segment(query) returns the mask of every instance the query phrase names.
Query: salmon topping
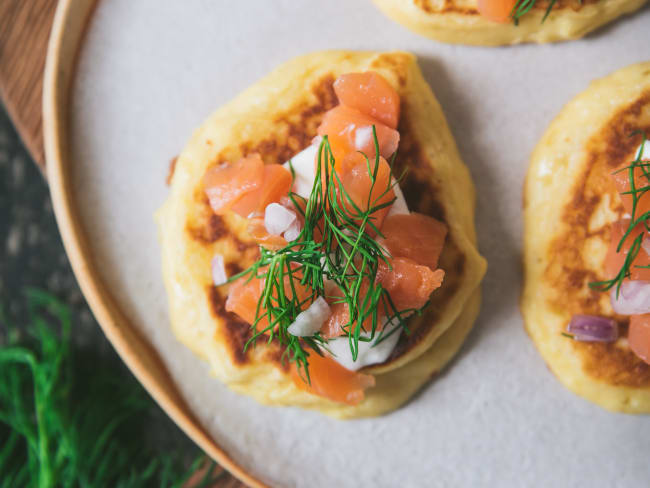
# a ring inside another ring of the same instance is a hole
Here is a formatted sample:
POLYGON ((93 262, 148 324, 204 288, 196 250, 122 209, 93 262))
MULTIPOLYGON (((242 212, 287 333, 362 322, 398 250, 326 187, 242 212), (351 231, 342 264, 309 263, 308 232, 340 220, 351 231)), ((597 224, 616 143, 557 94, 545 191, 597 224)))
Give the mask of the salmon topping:
POLYGON ((226 163, 211 169, 204 175, 203 180, 204 190, 215 213, 221 215, 230 210, 232 206, 245 196, 261 187, 264 179, 264 164, 259 154, 253 154, 233 164, 226 163))
POLYGON ((420 309, 426 304, 432 292, 441 286, 444 276, 444 271, 439 269, 434 271, 426 266, 420 265, 411 259, 399 257, 390 261, 392 269, 384 262, 380 262, 377 278, 378 282, 387 290, 394 305, 397 310, 420 309))
POLYGON ((478 11, 483 17, 494 22, 501 23, 506 23, 512 21, 511 15, 518 0, 478 0, 478 11))
POLYGON ((395 130, 373 118, 355 109, 341 104, 326 113, 322 122, 318 129, 318 135, 327 135, 336 161, 342 161, 347 154, 359 151, 363 153, 372 160, 376 157, 375 143, 373 135, 373 126, 374 126, 378 142, 379 154, 386 159, 390 158, 397 149, 399 142, 399 133, 395 130))
POLYGON ((635 315, 631 316, 628 333, 628 340, 631 350, 641 359, 650 365, 650 314, 645 314, 643 315, 635 315))
POLYGON ((373 376, 348 370, 330 358, 321 356, 312 351, 309 356, 309 369, 310 385, 302 377, 294 365, 291 369, 291 374, 294 384, 300 389, 329 399, 333 401, 350 405, 358 405, 364 398, 364 390, 375 385, 375 380, 373 376))
POLYGON ((374 184, 368 169, 368 162, 360 153, 353 153, 351 158, 347 159, 351 166, 350 170, 340 176, 341 182, 349 198, 339 196, 342 205, 352 217, 360 211, 364 212, 372 208, 384 206, 371 214, 372 223, 380 229, 384 220, 390 209, 389 203, 395 199, 395 193, 392 188, 387 190, 391 183, 391 171, 390 167, 384 158, 380 157, 374 184))
POLYGON ((338 99, 341 104, 359 111, 375 119, 393 129, 397 129, 400 110, 400 97, 388 82, 382 76, 375 72, 367 72, 363 73, 353 73, 341 75, 334 83, 334 89, 338 99))
POLYGON ((292 181, 291 173, 287 169, 280 165, 276 164, 265 165, 263 169, 263 178, 260 186, 252 191, 246 194, 232 205, 231 209, 242 217, 247 217, 252 214, 263 213, 267 205, 279 202, 289 191, 292 181))
POLYGON ((408 258, 433 270, 437 267, 439 257, 442 251, 448 230, 446 225, 431 217, 416 213, 392 215, 386 218, 381 229, 382 237, 377 241, 384 246, 391 256, 408 258))
MULTIPOLYGON (((645 239, 649 238, 643 222, 636 226, 626 239, 619 252, 617 249, 622 238, 630 224, 630 219, 624 219, 613 224, 612 228, 611 241, 605 263, 606 274, 608 279, 614 279, 620 272, 624 265, 631 248, 635 240, 639 234, 645 234, 645 239)), ((629 279, 634 280, 650 280, 650 268, 645 268, 642 266, 650 266, 650 256, 646 248, 642 245, 635 258, 631 263, 629 267, 630 274, 629 279)))
MULTIPOLYGON (((626 164, 611 176, 615 186, 621 197, 626 212, 632 215, 633 209, 633 195, 626 192, 631 192, 630 175, 629 169, 625 169, 630 164, 626 164)), ((637 166, 633 167, 635 190, 641 189, 650 185, 650 179, 645 174, 644 170, 650 173, 650 168, 646 167, 637 166)), ((650 191, 638 194, 637 203, 634 216, 637 218, 650 211, 650 191)))

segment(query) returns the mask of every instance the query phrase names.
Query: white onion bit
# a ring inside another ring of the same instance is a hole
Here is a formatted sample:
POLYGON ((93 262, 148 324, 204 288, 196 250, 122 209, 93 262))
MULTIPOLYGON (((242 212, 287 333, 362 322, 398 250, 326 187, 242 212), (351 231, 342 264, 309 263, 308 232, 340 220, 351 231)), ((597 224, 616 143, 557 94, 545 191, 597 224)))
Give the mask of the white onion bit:
POLYGON ((359 151, 367 147, 373 140, 373 133, 372 126, 364 126, 356 129, 355 134, 355 149, 359 151))
POLYGON ((211 272, 214 285, 220 286, 226 283, 228 279, 225 267, 224 260, 223 256, 219 254, 215 254, 211 261, 211 272))
POLYGON ((287 329, 290 334, 299 337, 313 336, 321 328, 323 323, 330 317, 331 311, 329 306, 323 297, 319 296, 308 308, 297 315, 293 323, 287 329))
POLYGON ((315 139, 312 144, 294 156, 282 166, 289 170, 293 169, 294 179, 292 187, 292 191, 305 198, 309 198, 311 193, 315 176, 315 162, 317 157, 320 140, 316 143, 315 139))
POLYGON ((280 235, 288 229, 297 218, 296 213, 277 203, 271 203, 265 208, 264 224, 267 231, 273 235, 280 235))
POLYGON ((393 177, 392 182, 392 187, 394 191, 395 195, 395 200, 389 210, 388 216, 404 214, 410 214, 409 210, 402 191, 400 187, 393 177))
POLYGON ((302 229, 302 227, 299 220, 297 218, 287 229, 284 233, 284 239, 288 242, 292 242, 296 240, 299 236, 302 229))
POLYGON ((626 315, 634 315, 650 313, 650 282, 634 280, 632 281, 624 281, 617 296, 617 286, 613 287, 611 293, 611 303, 614 310, 617 314, 626 315))

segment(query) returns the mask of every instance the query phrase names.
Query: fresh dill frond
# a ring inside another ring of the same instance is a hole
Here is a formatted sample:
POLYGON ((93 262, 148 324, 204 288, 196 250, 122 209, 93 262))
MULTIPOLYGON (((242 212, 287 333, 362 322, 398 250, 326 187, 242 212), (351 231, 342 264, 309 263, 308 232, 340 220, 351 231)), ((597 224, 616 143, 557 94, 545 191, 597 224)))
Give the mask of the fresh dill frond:
POLYGON ((19 487, 146 487, 150 486, 181 487, 191 476, 198 478, 193 486, 209 486, 215 477, 214 464, 208 465, 204 456, 200 458, 188 469, 181 461, 181 453, 161 456, 145 443, 144 420, 154 405, 136 380, 118 372, 119 361, 109 362, 72 345, 72 317, 69 309, 49 294, 31 289, 27 294, 29 324, 20 328, 11 324, 0 308, 0 488, 19 487))
MULTIPOLYGON (((517 0, 511 12, 510 17, 512 18, 515 25, 518 25, 521 17, 531 11, 538 1, 539 0, 517 0)), ((550 0, 547 8, 541 22, 542 24, 546 21, 557 1, 558 0, 550 0)), ((581 5, 583 0, 580 0, 581 5)))
MULTIPOLYGON (((613 279, 589 283, 590 288, 602 291, 608 291, 615 287, 617 299, 624 280, 631 276, 632 265, 642 248, 645 235, 650 229, 650 211, 637 216, 637 207, 642 196, 650 190, 650 163, 641 159, 644 147, 647 141, 645 134, 635 130, 630 137, 640 134, 643 134, 643 140, 634 161, 629 165, 617 170, 614 174, 624 171, 628 172, 630 190, 621 193, 621 195, 630 195, 632 199, 632 211, 629 225, 618 243, 617 252, 621 252, 625 243, 637 227, 642 224, 645 229, 634 238, 620 270, 613 279), (638 168, 648 183, 636 188, 636 173, 638 168)), ((634 266, 638 268, 647 268, 650 266, 634 266)))
MULTIPOLYGON (((377 178, 380 167, 379 144, 374 125, 373 136, 376 156, 373 160, 364 155, 370 181, 368 199, 360 205, 345 188, 338 172, 328 138, 324 136, 319 146, 314 184, 308 199, 291 192, 289 196, 304 221, 304 225, 297 239, 278 251, 271 251, 261 247, 259 259, 247 269, 230 278, 229 282, 246 277, 247 282, 254 279, 264 280, 264 288, 257 306, 252 336, 245 345, 244 351, 264 336, 270 342, 275 340, 284 347, 283 358, 293 362, 305 381, 310 384, 309 357, 311 353, 322 355, 328 341, 318 333, 308 337, 295 337, 287 331, 298 314, 322 295, 333 304, 346 304, 350 319, 340 327, 348 338, 353 361, 358 358, 359 342, 380 342, 399 329, 406 330, 406 317, 421 310, 397 310, 388 293, 377 281, 378 267, 383 260, 390 269, 389 256, 375 238, 382 235, 376 221, 375 213, 391 206, 396 198, 386 198, 404 175, 396 179, 389 177, 387 187, 377 188, 377 178), (388 312, 386 320, 398 325, 388 333, 380 332, 380 307, 388 312), (338 290, 336 297, 327 294, 326 281, 338 290)), ((390 166, 391 176, 394 159, 393 155, 390 166)))

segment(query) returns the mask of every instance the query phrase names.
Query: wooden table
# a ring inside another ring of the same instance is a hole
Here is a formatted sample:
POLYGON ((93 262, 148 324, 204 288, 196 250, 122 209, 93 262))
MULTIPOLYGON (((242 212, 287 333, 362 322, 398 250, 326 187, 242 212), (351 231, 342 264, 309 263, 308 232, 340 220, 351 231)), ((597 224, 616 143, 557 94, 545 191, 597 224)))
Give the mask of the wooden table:
MULTIPOLYGON (((57 0, 0 0, 0 97, 30 154, 41 169, 45 168, 42 127, 42 88, 47 44, 54 16, 57 0)), ((246 487, 231 475, 225 475, 214 488, 241 488, 246 487)))

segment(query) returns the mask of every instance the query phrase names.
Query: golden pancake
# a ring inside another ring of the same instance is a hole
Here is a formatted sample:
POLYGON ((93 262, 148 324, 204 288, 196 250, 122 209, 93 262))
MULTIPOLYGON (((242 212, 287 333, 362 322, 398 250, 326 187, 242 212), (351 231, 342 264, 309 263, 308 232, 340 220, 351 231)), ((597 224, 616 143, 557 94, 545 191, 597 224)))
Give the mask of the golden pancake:
POLYGON ((491 46, 529 42, 541 43, 577 39, 627 13, 632 12, 642 7, 647 0, 558 0, 548 18, 542 23, 548 4, 548 0, 536 2, 532 10, 523 16, 516 26, 513 22, 503 23, 493 22, 481 16, 477 8, 478 0, 374 0, 375 4, 389 17, 421 35, 445 42, 462 44, 491 46))
POLYGON ((487 266, 477 251, 474 224, 474 190, 469 173, 462 162, 439 105, 422 76, 413 56, 402 52, 385 53, 330 51, 299 57, 283 65, 214 113, 197 131, 176 162, 169 198, 157 214, 162 253, 164 279, 169 298, 171 321, 176 337, 211 364, 211 371, 232 389, 250 395, 265 404, 297 406, 316 409, 333 416, 345 418, 376 415, 392 410, 404 402, 446 362, 460 346, 476 315, 480 298, 478 286, 487 266), (298 389, 291 380, 287 365, 280 360, 282 352, 278 344, 259 343, 244 354, 243 346, 251 334, 250 325, 223 309, 228 287, 215 288, 211 282, 210 261, 216 253, 223 254, 229 276, 245 268, 257 258, 258 248, 246 231, 246 220, 234 215, 218 216, 213 213, 203 192, 201 179, 208 168, 257 151, 267 163, 283 163, 310 144, 325 111, 337 104, 331 83, 342 73, 376 70, 396 88, 402 100, 402 114, 399 129, 402 138, 396 161, 397 174, 403 167, 409 170, 402 187, 412 210, 427 213, 445 222, 450 228, 439 266, 447 273, 442 287, 433 294, 431 304, 422 316, 409 322, 410 334, 401 338, 392 356, 385 363, 365 369, 377 374, 377 386, 366 391, 366 400, 354 407, 333 402, 298 389))
POLYGON ((552 371, 572 391, 610 410, 633 413, 650 412, 650 365, 644 363, 629 349, 626 338, 628 318, 614 315, 608 294, 589 288, 588 283, 604 279, 604 261, 609 244, 612 224, 624 214, 622 200, 608 177, 616 167, 634 160, 643 136, 632 132, 639 129, 650 136, 650 61, 626 68, 595 82, 584 92, 569 103, 551 124, 533 154, 525 188, 525 286, 521 304, 527 330, 552 371), (621 337, 616 343, 592 343, 575 341, 560 334, 574 314, 599 315, 616 318, 621 328, 621 337))

